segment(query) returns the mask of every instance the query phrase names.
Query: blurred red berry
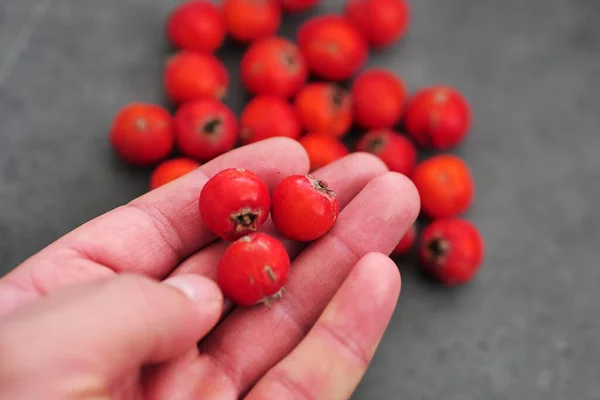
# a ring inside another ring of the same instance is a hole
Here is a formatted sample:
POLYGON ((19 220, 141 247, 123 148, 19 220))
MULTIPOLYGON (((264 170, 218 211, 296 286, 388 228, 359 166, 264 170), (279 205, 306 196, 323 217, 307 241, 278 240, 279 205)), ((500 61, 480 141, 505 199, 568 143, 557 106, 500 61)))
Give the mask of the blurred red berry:
POLYGON ((413 138, 417 144, 425 148, 430 148, 440 150, 448 150, 460 144, 466 137, 471 126, 472 113, 469 104, 462 94, 455 89, 447 86, 434 86, 419 91, 410 98, 407 104, 405 114, 405 124, 407 131, 413 138))
POLYGON ((247 144, 273 137, 287 137, 295 139, 299 138, 301 134, 301 125, 293 106, 286 101, 277 97, 267 96, 257 96, 248 103, 242 112, 240 119, 240 136, 243 144, 247 144))
POLYGON ((309 133, 299 139, 300 144, 303 146, 309 157, 311 171, 321 168, 349 154, 349 150, 338 138, 319 133, 309 133))
POLYGON ((229 82, 228 72, 222 62, 213 55, 208 53, 200 53, 184 50, 171 57, 167 63, 164 78, 164 84, 167 95, 172 102, 177 103, 182 103, 208 97, 219 99, 223 99, 226 95, 229 82))
POLYGON ((221 10, 217 5, 207 0, 188 0, 175 8, 171 13, 167 21, 167 36, 172 45, 180 49, 184 49, 202 52, 214 52, 222 46, 226 35, 225 25, 221 10))
POLYGON ((337 137, 345 135, 351 127, 353 118, 352 107, 352 99, 350 93, 339 86, 335 84, 323 83, 310 83, 300 90, 295 99, 295 108, 301 122, 306 130, 337 137))
POLYGON ((231 37, 240 42, 249 42, 275 34, 279 28, 281 21, 281 7, 278 0, 224 0, 223 5, 223 12, 227 30, 231 37))
POLYGON ((478 229, 469 221, 456 218, 445 218, 434 221, 423 230, 419 246, 419 254, 420 264, 423 269, 445 285, 458 285, 470 282, 480 269, 484 259, 484 241, 478 229))
POLYGON ((412 176, 413 181, 420 195, 422 212, 431 218, 455 217, 466 212, 470 207, 474 199, 475 185, 471 172, 466 162, 456 155, 444 154, 431 157, 417 165, 412 176))
POLYGON ((357 77, 352 86, 352 96, 354 104, 354 113, 356 123, 362 127, 368 129, 380 129, 391 128, 398 124, 402 115, 407 95, 407 91, 404 83, 401 79, 391 72, 383 69, 371 69, 362 73, 357 77))
POLYGON ((358 142, 356 148, 357 150, 371 153, 379 157, 387 166, 392 171, 404 174, 409 177, 411 176, 415 167, 417 160, 417 152, 414 146, 410 140, 404 136, 392 130, 373 130, 365 134, 358 142))
POLYGON ((272 36, 255 41, 248 49, 241 60, 241 77, 243 86, 251 93, 289 98, 296 94, 308 79, 308 70, 304 58, 296 45, 287 39, 276 36, 272 36))
POLYGON ((175 115, 175 128, 177 145, 183 154, 198 160, 207 161, 232 149, 238 139, 238 124, 234 114, 226 105, 215 99, 206 98, 184 104, 175 115))
POLYGON ((186 158, 177 158, 165 161, 158 165, 151 175, 150 182, 150 190, 153 190, 179 178, 196 169, 200 166, 200 163, 192 159, 186 158))
POLYGON ((166 157, 172 151, 174 143, 173 121, 168 111, 158 105, 143 103, 130 103, 122 108, 116 115, 112 124, 109 138, 111 145, 119 157, 127 163, 138 166, 147 166, 155 163, 166 157))
POLYGON ((349 0, 346 5, 344 12, 349 21, 362 33, 373 47, 381 49, 388 47, 403 37, 406 33, 409 27, 410 21, 410 8, 407 0, 349 0))
POLYGON ((317 77, 328 80, 339 81, 348 79, 356 73, 367 60, 368 52, 368 47, 364 38, 353 25, 348 22, 344 17, 331 14, 313 17, 302 24, 297 33, 297 41, 301 51, 305 58, 310 71, 317 77))

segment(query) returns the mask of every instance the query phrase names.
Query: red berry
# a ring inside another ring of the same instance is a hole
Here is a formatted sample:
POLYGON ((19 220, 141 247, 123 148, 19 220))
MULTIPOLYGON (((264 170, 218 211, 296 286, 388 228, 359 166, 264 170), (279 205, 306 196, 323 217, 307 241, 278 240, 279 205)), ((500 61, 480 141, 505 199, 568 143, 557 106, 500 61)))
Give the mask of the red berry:
POLYGON ((232 149, 235 145, 238 135, 238 123, 232 111, 221 102, 215 99, 206 98, 183 104, 175 115, 175 124, 176 142, 182 153, 190 157, 203 161, 209 160, 232 149))
POLYGON ((368 46, 362 35, 345 18, 335 15, 325 15, 310 18, 298 29, 297 42, 307 62, 309 69, 317 76, 323 79, 338 81, 348 79, 358 71, 367 60, 368 52, 368 46))
POLYGON ((475 185, 468 165, 459 157, 452 155, 438 155, 430 158, 417 165, 412 176, 413 181, 420 195, 421 201, 421 208, 424 214, 432 218, 455 217, 467 211, 473 202, 475 185))
POLYGON ((171 57, 167 63, 165 70, 164 81, 165 88, 167 95, 172 102, 177 103, 182 103, 208 97, 223 99, 227 92, 229 81, 228 73, 223 64, 214 55, 207 53, 198 53, 184 50, 171 57))
POLYGON ((407 0, 349 0, 344 11, 346 16, 349 20, 366 38, 373 47, 381 49, 388 47, 404 36, 408 29, 410 21, 410 8, 407 0))
POLYGON ((273 137, 287 137, 295 139, 299 138, 301 134, 301 125, 299 120, 293 107, 286 101, 276 97, 266 96, 258 96, 253 99, 247 104, 242 113, 240 119, 240 136, 243 144, 247 144, 273 137))
POLYGON ((408 132, 419 145, 426 148, 445 150, 455 147, 465 139, 471 126, 472 120, 471 109, 466 99, 455 89, 445 86, 434 86, 415 93, 408 101, 405 112, 405 125, 408 132))
POLYGON ((287 98, 296 94, 308 79, 308 71, 304 58, 295 44, 288 40, 277 36, 272 36, 255 41, 248 49, 241 60, 241 77, 244 87, 251 93, 277 96, 287 98))
POLYGON ((218 236, 225 240, 232 241, 257 230, 266 220, 268 216, 271 202, 269 190, 265 183, 255 174, 249 170, 232 168, 221 171, 210 179, 202 189, 199 200, 200 213, 206 227, 218 236))
POLYGON ((399 242, 392 252, 392 256, 400 256, 404 255, 410 251, 413 247, 415 245, 416 239, 417 234, 415 225, 412 225, 406 233, 399 242))
POLYGON ((271 300, 278 299, 282 296, 284 286, 287 282, 291 262, 288 254, 283 244, 276 239, 263 233, 256 232, 240 238, 229 246, 224 253, 217 268, 217 282, 225 296, 238 305, 244 307, 249 307, 261 302, 268 305, 271 300))
POLYGON ((302 124, 306 130, 338 137, 342 136, 347 133, 352 124, 352 99, 349 92, 335 84, 321 83, 312 83, 305 86, 297 95, 295 99, 295 108, 302 124))
POLYGON ((468 220, 454 218, 436 220, 426 227, 422 234, 419 246, 419 257, 422 268, 444 284, 449 285, 456 285, 465 283, 471 280, 479 270, 484 260, 484 241, 477 228, 468 220))
POLYGON ((316 240, 328 232, 336 221, 339 213, 339 207, 335 192, 323 181, 318 180, 309 175, 292 175, 282 180, 273 191, 271 213, 272 220, 278 231, 288 238, 293 240, 305 242, 316 240))
POLYGON ((354 104, 354 115, 357 124, 366 129, 382 129, 391 128, 400 122, 407 95, 405 84, 402 80, 391 72, 381 69, 372 69, 362 73, 357 77, 352 86, 352 96, 354 104))
POLYGON ((181 4, 174 9, 170 15, 167 22, 167 36, 169 40, 176 48, 192 50, 202 52, 214 52, 222 46, 225 38, 225 25, 220 8, 213 3, 207 0, 190 0, 181 4))
POLYGON ((150 190, 153 190, 170 182, 175 180, 184 175, 198 168, 201 165, 197 161, 186 158, 177 158, 162 162, 153 172, 150 179, 150 190))
POLYGON ((309 156, 311 172, 331 163, 349 154, 348 148, 338 139, 334 137, 317 133, 309 133, 301 138, 299 141, 309 156))
POLYGON ((131 165, 144 166, 153 164, 164 158, 172 151, 174 143, 173 123, 172 118, 168 111, 161 107, 153 104, 139 103, 130 103, 121 109, 116 115, 111 127, 109 140, 113 148, 120 158, 131 165))
POLYGON ((407 138, 392 130, 375 130, 367 133, 360 139, 357 145, 357 150, 371 153, 377 155, 387 166, 392 171, 400 173, 410 177, 412 174, 417 161, 417 151, 411 141, 407 138))
POLYGON ((310 9, 316 6, 319 2, 319 0, 281 0, 280 2, 282 7, 284 11, 291 13, 299 13, 310 9))
POLYGON ((281 7, 277 0, 224 0, 223 7, 223 12, 228 33, 235 39, 240 42, 248 42, 272 35, 276 33, 281 23, 281 7))

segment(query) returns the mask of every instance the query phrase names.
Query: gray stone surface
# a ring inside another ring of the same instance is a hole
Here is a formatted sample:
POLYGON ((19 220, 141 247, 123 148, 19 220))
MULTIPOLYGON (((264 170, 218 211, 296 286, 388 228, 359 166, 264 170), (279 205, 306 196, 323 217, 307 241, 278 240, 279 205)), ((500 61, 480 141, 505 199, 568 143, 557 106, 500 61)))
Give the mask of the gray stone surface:
MULTIPOLYGON (((600 292, 600 267, 595 247, 600 241, 600 213, 592 208, 600 204, 600 98, 600 3, 596 0, 538 0, 516 1, 476 0, 414 0, 414 27, 404 43, 371 59, 371 64, 388 67, 403 75, 411 89, 438 82, 457 85, 473 103, 476 119, 471 138, 457 151, 471 162, 478 185, 478 200, 469 217, 480 226, 487 240, 487 262, 476 282, 459 290, 445 290, 422 279, 410 265, 400 264, 404 275, 403 295, 382 345, 355 399, 437 399, 454 400, 489 399, 600 399, 600 292)), ((148 173, 128 170, 113 160, 105 136, 112 116, 123 103, 135 99, 161 101, 160 75, 167 48, 162 37, 162 22, 176 0, 1 0, 0 9, 0 273, 4 273, 42 247, 83 222, 144 192, 148 173)), ((223 52, 236 79, 238 54, 223 52)), ((325 1, 320 10, 340 10, 340 1, 325 1)), ((242 102, 241 91, 229 101, 238 110, 242 102)), ((290 35, 298 24, 289 20, 284 31, 290 35)))

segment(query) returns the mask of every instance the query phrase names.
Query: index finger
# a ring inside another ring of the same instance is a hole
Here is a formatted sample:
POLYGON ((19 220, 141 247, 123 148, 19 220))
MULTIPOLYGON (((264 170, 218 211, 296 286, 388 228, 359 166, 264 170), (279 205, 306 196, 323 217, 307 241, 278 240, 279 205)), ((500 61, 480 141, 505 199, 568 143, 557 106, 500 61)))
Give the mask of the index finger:
POLYGON ((271 188, 288 175, 307 172, 309 167, 308 157, 299 142, 285 138, 274 138, 239 148, 217 158, 173 182, 144 195, 79 227, 39 253, 9 275, 23 274, 43 260, 44 266, 52 268, 52 255, 61 254, 61 268, 65 265, 64 250, 69 250, 78 256, 109 268, 116 272, 138 272, 157 278, 163 277, 178 265, 180 261, 216 238, 204 225, 199 214, 197 202, 200 191, 209 178, 226 168, 246 168, 256 173, 271 188))

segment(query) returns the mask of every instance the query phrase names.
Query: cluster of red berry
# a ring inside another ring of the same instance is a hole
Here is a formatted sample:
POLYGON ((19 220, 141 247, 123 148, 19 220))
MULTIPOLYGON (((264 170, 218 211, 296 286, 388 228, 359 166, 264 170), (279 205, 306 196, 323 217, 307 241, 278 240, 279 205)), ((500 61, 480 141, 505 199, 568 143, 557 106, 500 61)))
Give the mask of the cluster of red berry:
POLYGON ((267 185, 254 173, 245 169, 226 169, 211 178, 202 189, 199 200, 199 207, 205 226, 223 240, 234 241, 224 253, 218 266, 217 282, 226 296, 239 305, 250 306, 260 302, 268 303, 270 299, 279 297, 287 280, 290 262, 287 251, 282 243, 273 237, 256 231, 263 225, 270 213, 275 228, 285 237, 292 240, 303 242, 313 241, 321 237, 331 229, 338 217, 339 207, 335 193, 326 183, 308 175, 294 175, 284 178, 275 188, 271 196, 267 185))
MULTIPOLYGON (((302 24, 297 33, 296 42, 277 36, 284 12, 295 13, 314 7, 319 0, 224 0, 220 6, 208 0, 188 0, 173 10, 168 18, 166 30, 169 41, 178 50, 167 62, 164 73, 164 90, 177 109, 174 116, 161 106, 144 103, 133 103, 126 106, 116 116, 111 132, 111 142, 118 155, 129 164, 145 166, 161 162, 152 173, 150 188, 154 189, 194 169, 205 162, 236 147, 277 136, 284 136, 298 140, 308 152, 312 171, 347 155, 350 150, 341 140, 354 125, 366 131, 354 146, 356 150, 374 153, 393 171, 404 174, 412 179, 420 193, 423 214, 434 221, 423 230, 418 250, 422 266, 445 284, 465 283, 474 276, 483 260, 483 241, 475 225, 458 217, 470 207, 474 196, 474 184, 468 165, 457 156, 448 154, 436 155, 418 164, 418 148, 448 151, 463 141, 471 128, 471 109, 466 99, 454 88, 443 85, 427 87, 410 95, 403 80, 391 71, 375 67, 361 72, 370 51, 388 47, 403 37, 409 28, 410 10, 407 0, 348 0, 341 15, 330 14, 311 17, 302 24), (240 65, 242 85, 254 97, 246 105, 238 119, 224 102, 229 86, 228 70, 213 53, 222 47, 227 36, 247 46, 240 65), (176 147, 184 157, 164 161, 176 147), (350 80, 352 85, 347 90, 340 82, 350 80), (401 123, 407 135, 400 134, 397 128, 401 123), (309 82, 309 74, 317 80, 309 82)), ((401 256, 414 247, 417 234, 414 226, 393 252, 401 256)), ((260 219, 251 219, 250 224, 260 224, 260 219)))

